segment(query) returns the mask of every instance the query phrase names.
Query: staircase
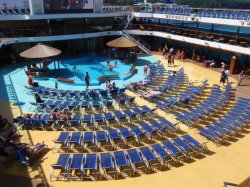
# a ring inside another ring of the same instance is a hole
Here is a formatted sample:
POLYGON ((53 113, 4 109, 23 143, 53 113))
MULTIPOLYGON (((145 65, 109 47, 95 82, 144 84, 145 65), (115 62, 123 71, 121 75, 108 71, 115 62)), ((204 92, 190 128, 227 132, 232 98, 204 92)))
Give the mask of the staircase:
POLYGON ((151 46, 144 41, 138 36, 134 37, 129 34, 126 30, 123 30, 122 33, 123 36, 139 44, 139 46, 137 46, 147 54, 151 54, 150 47, 151 46))
POLYGON ((124 30, 128 30, 127 29, 131 21, 132 21, 134 17, 133 13, 130 17, 130 15, 128 15, 126 24, 124 28, 124 30))

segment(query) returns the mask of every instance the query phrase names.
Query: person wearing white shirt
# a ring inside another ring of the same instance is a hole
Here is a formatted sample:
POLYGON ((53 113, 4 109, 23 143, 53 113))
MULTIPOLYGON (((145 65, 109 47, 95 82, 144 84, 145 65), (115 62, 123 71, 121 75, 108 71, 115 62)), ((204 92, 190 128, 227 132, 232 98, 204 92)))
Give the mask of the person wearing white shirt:
POLYGON ((228 84, 229 80, 230 70, 228 69, 225 70, 226 77, 226 81, 228 84))

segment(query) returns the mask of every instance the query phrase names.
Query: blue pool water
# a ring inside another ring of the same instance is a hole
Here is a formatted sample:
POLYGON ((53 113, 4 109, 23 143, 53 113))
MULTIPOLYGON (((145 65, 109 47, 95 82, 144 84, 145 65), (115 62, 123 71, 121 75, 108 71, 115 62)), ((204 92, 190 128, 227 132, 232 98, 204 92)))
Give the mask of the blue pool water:
MULTIPOLYGON (((73 79, 76 84, 74 85, 84 85, 84 76, 86 72, 88 72, 90 76, 91 80, 90 85, 97 85, 99 84, 98 77, 99 77, 112 74, 118 75, 118 77, 114 79, 117 80, 123 80, 127 79, 127 72, 129 71, 130 67, 130 63, 125 63, 121 60, 117 60, 117 65, 111 70, 108 69, 106 61, 106 57, 102 56, 94 56, 94 57, 87 55, 83 55, 78 57, 67 59, 62 60, 61 63, 62 67, 67 68, 65 69, 69 71, 64 71, 64 77, 70 78, 73 79), (73 66, 75 66, 76 70, 73 69, 73 66)), ((141 71, 143 65, 147 63, 151 63, 151 61, 144 61, 140 58, 139 57, 138 61, 132 63, 137 66, 137 70, 141 71)), ((115 64, 115 60, 111 60, 109 65, 113 66, 115 64)))
MULTIPOLYGON (((119 76, 110 80, 115 81, 118 86, 123 86, 123 82, 124 83, 132 82, 142 80, 143 76, 143 68, 145 64, 154 62, 157 60, 154 56, 144 55, 139 55, 137 61, 133 62, 124 62, 120 60, 117 60, 117 64, 112 70, 108 70, 106 63, 106 56, 100 56, 80 55, 82 56, 66 58, 60 61, 60 65, 61 69, 59 73, 55 77, 62 77, 74 80, 74 84, 71 86, 85 86, 84 77, 85 73, 88 72, 90 76, 91 81, 90 86, 94 88, 98 87, 99 88, 104 88, 104 82, 100 82, 97 77, 114 74, 119 76), (135 65, 138 72, 132 75, 128 74, 131 64, 135 65), (76 66, 76 70, 73 69, 73 66, 76 66)), ((111 66, 115 64, 115 60, 114 59, 109 62, 111 66)), ((54 82, 56 81, 53 77, 50 81, 54 82)), ((49 68, 53 68, 53 64, 50 64, 49 68)), ((66 83, 59 82, 59 84, 64 84, 66 83)))
MULTIPOLYGON (((33 95, 27 95, 25 91, 24 85, 28 86, 27 80, 27 76, 24 70, 24 64, 17 64, 19 65, 6 66, 0 69, 0 83, 2 87, 0 90, 0 99, 8 100, 13 103, 19 106, 24 110, 29 111, 30 103, 35 101, 33 95)), ((99 71, 100 64, 106 64, 106 58, 101 56, 99 57, 94 57, 96 61, 95 62, 87 61, 84 62, 84 59, 87 59, 91 56, 85 55, 77 57, 71 58, 67 58, 63 59, 60 63, 62 68, 58 76, 77 79, 81 84, 72 85, 60 83, 59 81, 58 85, 59 89, 81 90, 85 90, 85 86, 83 85, 83 81, 76 77, 72 71, 72 64, 77 66, 79 70, 81 69, 82 73, 89 71, 90 76, 93 82, 98 76, 105 74, 105 73, 110 74, 110 71, 99 71)), ((131 63, 129 62, 126 64, 119 60, 117 66, 113 71, 118 73, 120 76, 120 80, 114 80, 118 87, 123 87, 123 84, 129 84, 127 83, 138 81, 143 79, 143 66, 147 63, 151 63, 157 61, 156 57, 148 55, 138 55, 138 60, 135 62, 133 62, 138 70, 138 73, 134 75, 130 78, 126 80, 123 80, 123 73, 128 71, 131 63)), ((55 78, 51 78, 48 80, 39 80, 39 85, 54 88, 55 84, 55 78)), ((98 88, 105 89, 105 84, 97 85, 90 86, 90 89, 94 89, 98 88)), ((50 64, 50 69, 54 65, 50 64)), ((110 64, 114 63, 113 59, 110 64)))

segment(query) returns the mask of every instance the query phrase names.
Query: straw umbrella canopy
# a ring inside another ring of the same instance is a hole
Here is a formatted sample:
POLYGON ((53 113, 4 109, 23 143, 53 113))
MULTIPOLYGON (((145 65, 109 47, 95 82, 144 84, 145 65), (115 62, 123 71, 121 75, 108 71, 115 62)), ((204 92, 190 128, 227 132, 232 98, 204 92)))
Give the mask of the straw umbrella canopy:
MULTIPOLYGON (((139 44, 138 43, 127 38, 123 36, 122 37, 115 39, 111 41, 106 44, 107 46, 115 48, 116 53, 115 57, 117 61, 117 48, 130 48, 137 47, 139 44)), ((110 47, 109 49, 109 60, 110 58, 110 47)))
POLYGON ((61 54, 62 51, 52 47, 46 45, 40 44, 37 45, 27 50, 22 52, 21 54, 20 52, 20 56, 25 58, 32 59, 39 59, 51 57, 56 56, 60 54, 61 54))
POLYGON ((139 44, 138 43, 126 38, 122 36, 123 37, 118 38, 107 43, 107 46, 117 48, 126 48, 137 47, 139 44))

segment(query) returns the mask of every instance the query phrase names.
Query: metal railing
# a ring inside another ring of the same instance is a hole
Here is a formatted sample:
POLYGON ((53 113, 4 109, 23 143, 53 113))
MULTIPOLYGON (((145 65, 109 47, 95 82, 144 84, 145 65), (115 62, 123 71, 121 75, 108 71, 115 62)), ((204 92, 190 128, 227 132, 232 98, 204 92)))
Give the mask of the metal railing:
POLYGON ((146 47, 147 44, 146 43, 141 40, 143 39, 138 39, 140 37, 137 37, 137 39, 130 35, 125 29, 124 31, 122 31, 123 36, 124 36, 129 39, 133 41, 134 41, 140 45, 138 47, 146 53, 149 54, 151 53, 150 48, 150 46, 148 46, 146 47))
POLYGON ((205 31, 194 29, 190 29, 174 26, 169 25, 153 24, 142 23, 138 24, 130 24, 131 29, 147 30, 165 32, 177 35, 185 36, 195 38, 223 43, 227 43, 233 45, 238 45, 247 47, 250 43, 250 38, 241 36, 241 32, 237 37, 237 32, 233 35, 218 33, 220 31, 205 31))
POLYGON ((134 16, 133 14, 131 17, 128 15, 128 18, 124 29, 127 30, 128 27, 132 20, 133 20, 134 16))

